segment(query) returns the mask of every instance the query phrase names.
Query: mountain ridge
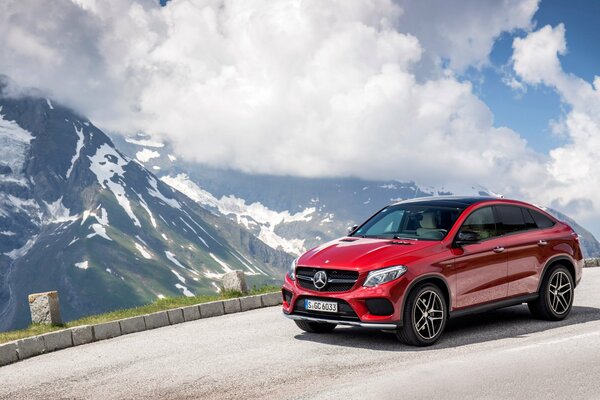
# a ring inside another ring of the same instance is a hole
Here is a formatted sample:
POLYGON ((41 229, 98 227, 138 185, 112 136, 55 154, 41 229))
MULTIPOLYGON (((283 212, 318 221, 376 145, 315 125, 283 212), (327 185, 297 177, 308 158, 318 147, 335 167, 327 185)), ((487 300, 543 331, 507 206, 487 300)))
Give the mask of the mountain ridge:
MULTIPOLYGON (((374 181, 351 177, 331 178, 309 178, 246 173, 232 170, 217 168, 178 159, 168 142, 160 141, 141 133, 131 137, 112 135, 121 148, 132 157, 138 157, 139 161, 155 172, 163 181, 209 209, 231 218, 250 230, 272 247, 280 248, 297 255, 325 241, 344 235, 348 226, 361 222, 383 207, 395 201, 411 198, 453 194, 468 195, 499 196, 499 194, 480 184, 450 187, 423 186, 413 182, 387 181, 374 181)), ((582 246, 587 257, 600 256, 600 244, 592 234, 571 218, 553 209, 546 210, 570 224, 582 236, 582 246)))
POLYGON ((9 97, 0 95, 0 213, 0 330, 24 326, 28 323, 27 298, 28 293, 59 289, 66 320, 98 312, 143 304, 157 297, 211 293, 219 290, 219 277, 228 270, 241 269, 248 273, 251 284, 279 281, 292 258, 286 253, 269 247, 241 226, 207 210, 165 184, 138 162, 129 158, 117 149, 111 139, 84 117, 48 99, 35 97, 9 97))

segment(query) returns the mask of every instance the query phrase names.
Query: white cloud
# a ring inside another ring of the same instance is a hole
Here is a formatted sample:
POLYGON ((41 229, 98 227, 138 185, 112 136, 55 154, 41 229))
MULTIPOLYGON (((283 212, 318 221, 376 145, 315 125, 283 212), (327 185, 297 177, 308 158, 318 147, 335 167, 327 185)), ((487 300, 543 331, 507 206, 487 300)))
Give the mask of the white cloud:
MULTIPOLYGON (((0 43, 0 70, 21 84, 40 88, 89 116, 101 127, 126 133, 144 131, 172 142, 181 157, 252 172, 314 176, 339 175, 416 180, 422 184, 492 182, 496 191, 519 194, 518 188, 534 185, 548 187, 573 176, 560 177, 551 169, 569 148, 554 150, 550 161, 529 149, 525 140, 508 128, 494 126, 491 110, 476 96, 470 83, 455 76, 467 67, 485 65, 494 42, 503 32, 531 28, 538 0, 446 2, 373 0, 369 1, 178 0, 161 9, 156 2, 117 0, 57 0, 43 4, 32 0, 8 0, 0 3, 0 36, 10 39, 0 43)), ((556 85, 571 105, 587 102, 579 98, 582 86, 591 97, 596 92, 563 73, 554 58, 567 49, 558 27, 534 39, 515 42, 515 73, 524 83, 556 85), (536 51, 545 61, 530 57, 536 51)), ((590 126, 583 118, 569 123, 573 126, 590 126)), ((582 112, 589 117, 590 111, 581 105, 582 112)))
POLYGON ((501 33, 524 29, 528 30, 532 28, 532 18, 538 8, 539 0, 515 0, 493 1, 470 0, 452 1, 420 0, 403 0, 399 2, 404 10, 404 14, 400 18, 399 29, 403 32, 408 32, 415 35, 434 62, 438 64, 443 60, 448 60, 450 67, 455 70, 463 70, 470 66, 478 67, 486 64, 494 43, 501 33))
POLYGON ((537 31, 530 33, 524 38, 516 38, 513 43, 514 52, 513 56, 514 70, 523 80, 531 84, 548 83, 556 82, 562 74, 562 70, 557 55, 564 55, 566 51, 565 29, 563 24, 559 24, 555 29, 548 25, 537 31))
MULTIPOLYGON (((560 122, 553 124, 553 130, 562 134, 567 140, 566 144, 550 151, 550 156, 546 166, 549 176, 546 180, 535 186, 531 190, 529 195, 565 211, 577 219, 600 222, 600 164, 597 159, 600 152, 600 77, 595 77, 593 84, 563 70, 559 57, 566 53, 565 27, 560 24, 555 27, 546 26, 528 35, 522 39, 516 39, 513 45, 514 49, 513 62, 515 71, 523 82, 534 85, 543 84, 555 89, 569 110, 560 122)), ((591 221, 587 226, 593 226, 591 221)))

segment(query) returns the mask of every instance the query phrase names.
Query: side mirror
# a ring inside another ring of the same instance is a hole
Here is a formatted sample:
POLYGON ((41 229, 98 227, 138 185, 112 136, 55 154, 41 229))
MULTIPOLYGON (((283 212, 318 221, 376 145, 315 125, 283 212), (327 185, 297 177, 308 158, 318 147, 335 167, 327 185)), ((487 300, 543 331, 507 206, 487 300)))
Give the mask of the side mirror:
POLYGON ((479 233, 472 231, 462 231, 460 232, 459 232, 457 237, 455 241, 455 244, 459 246, 471 244, 479 242, 481 239, 479 233))
POLYGON ((352 234, 358 227, 358 225, 354 225, 350 227, 348 227, 348 235, 352 234))

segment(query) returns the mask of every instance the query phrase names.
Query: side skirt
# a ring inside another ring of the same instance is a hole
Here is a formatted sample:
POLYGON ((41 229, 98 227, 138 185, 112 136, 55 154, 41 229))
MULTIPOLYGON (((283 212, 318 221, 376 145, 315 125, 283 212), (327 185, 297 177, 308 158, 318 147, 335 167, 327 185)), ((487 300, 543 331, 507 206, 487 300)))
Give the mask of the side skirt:
POLYGON ((533 294, 529 294, 527 295, 514 297, 480 305, 472 306, 450 312, 449 317, 451 318, 480 313, 497 309, 513 306, 532 301, 538 298, 539 294, 535 293, 533 294))

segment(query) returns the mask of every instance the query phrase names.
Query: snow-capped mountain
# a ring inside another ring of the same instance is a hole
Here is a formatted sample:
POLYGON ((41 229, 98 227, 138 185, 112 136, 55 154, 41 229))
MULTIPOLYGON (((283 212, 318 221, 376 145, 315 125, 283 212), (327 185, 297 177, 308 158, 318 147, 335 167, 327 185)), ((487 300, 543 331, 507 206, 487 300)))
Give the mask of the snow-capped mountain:
MULTIPOLYGON (((125 138, 116 135, 114 139, 124 151, 155 172, 161 180, 217 214, 227 216, 251 231, 270 246, 294 254, 300 254, 305 250, 346 233, 348 227, 361 222, 387 204, 399 200, 416 197, 457 194, 464 195, 498 195, 488 189, 479 185, 447 187, 425 187, 412 182, 382 181, 371 181, 354 178, 304 178, 281 176, 248 174, 231 170, 219 169, 195 163, 185 162, 177 158, 169 144, 155 140, 143 134, 125 138)), ((549 209, 555 216, 566 221, 581 235, 583 248, 587 256, 600 256, 600 244, 591 233, 563 214, 549 209)))
POLYGON ((250 277, 250 285, 280 280, 291 259, 289 254, 269 247, 238 223, 208 210, 162 182, 139 162, 122 154, 107 136, 87 119, 48 99, 33 97, 12 98, 3 96, 0 82, 0 330, 25 326, 29 318, 27 294, 59 289, 63 314, 67 320, 93 313, 142 304, 163 296, 216 293, 220 275, 234 269, 244 270, 250 277))

